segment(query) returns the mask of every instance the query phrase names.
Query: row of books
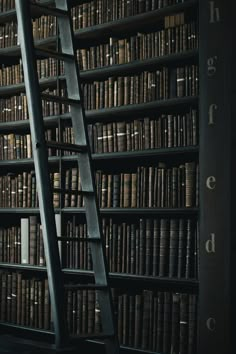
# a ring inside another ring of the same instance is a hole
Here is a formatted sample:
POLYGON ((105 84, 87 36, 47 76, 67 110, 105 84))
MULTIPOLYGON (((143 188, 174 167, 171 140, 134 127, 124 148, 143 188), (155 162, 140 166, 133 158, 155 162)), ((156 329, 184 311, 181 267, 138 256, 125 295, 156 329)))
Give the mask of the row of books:
MULTIPOLYGON (((174 115, 169 114, 156 117, 147 117, 143 119, 138 119, 131 121, 114 122, 110 123, 97 122, 93 125, 88 126, 88 130, 91 147, 91 152, 96 153, 117 152, 171 147, 194 146, 198 144, 197 130, 198 122, 196 109, 191 109, 189 113, 174 115)), ((0 136, 0 159, 3 160, 26 158, 32 157, 31 146, 31 139, 30 134, 6 134, 0 136)), ((72 128, 65 127, 62 134, 63 142, 74 143, 74 134, 72 128)), ((58 140, 58 128, 53 129, 47 129, 45 133, 46 139, 51 140, 58 140)), ((53 149, 49 149, 49 156, 58 154, 53 149)), ((65 156, 71 154, 70 152, 64 152, 65 156)), ((23 118, 16 115, 15 118, 23 118)))
MULTIPOLYGON (((106 65, 119 64, 139 59, 144 59, 183 51, 191 49, 197 48, 198 44, 196 24, 195 22, 184 21, 184 13, 180 13, 170 16, 166 16, 164 20, 163 29, 156 32, 146 33, 138 33, 134 37, 133 34, 130 38, 119 40, 111 37, 107 45, 101 45, 92 49, 88 49, 88 53, 94 54, 94 50, 104 50, 105 55, 102 55, 102 51, 100 51, 100 61, 104 56, 104 61, 108 60, 106 65), (124 60, 126 50, 127 52, 127 60, 124 60), (106 58, 106 54, 110 56, 106 58), (132 59, 128 59, 131 55, 132 59)), ((57 35, 57 26, 55 17, 44 15, 32 21, 34 38, 38 40, 43 39, 57 35)), ((14 46, 18 44, 17 22, 12 21, 0 26, 0 48, 14 46)), ((79 19, 73 16, 74 28, 78 28, 75 22, 79 19)), ((85 16, 82 20, 86 20, 85 16)), ((153 29, 148 30, 153 32, 153 29)))
MULTIPOLYGON (((113 19, 120 18, 117 16, 123 17, 130 16, 135 14, 153 10, 180 3, 184 2, 184 0, 140 0, 142 1, 135 0, 131 0, 128 4, 121 0, 114 0, 110 1, 106 0, 95 0, 86 4, 86 3, 72 9, 72 16, 77 17, 88 16, 88 17, 92 23, 89 25, 95 25, 94 18, 98 18, 99 19, 101 15, 98 15, 98 12, 104 10, 103 16, 105 16, 105 9, 108 9, 108 13, 109 19, 104 22, 115 20, 113 19), (81 8, 83 10, 81 14, 80 12, 81 8)), ((15 8, 15 0, 3 0, 0 5, 0 11, 5 12, 15 8)), ((34 2, 40 2, 39 0, 34 2)))
MULTIPOLYGON (((20 95, 16 95, 9 98, 4 98, 0 99, 0 122, 6 122, 13 121, 24 120, 28 119, 27 98, 23 93, 20 95)), ((62 114, 70 111, 69 106, 62 104, 59 105, 58 103, 50 101, 42 100, 42 110, 43 116, 48 116, 62 114)), ((46 94, 65 96, 65 90, 63 89, 59 90, 55 89, 47 89, 42 92, 46 94)))
MULTIPOLYGON (((184 278, 189 279, 198 277, 198 262, 197 258, 198 240, 198 227, 194 220, 186 219, 138 218, 133 222, 121 221, 117 222, 111 218, 102 218, 102 227, 107 260, 110 272, 176 278, 184 278)), ((45 266, 45 259, 41 225, 37 216, 30 216, 27 218, 21 218, 20 225, 5 227, 0 228, 0 262, 29 264, 32 265, 45 266)), ((80 242, 72 240, 65 242, 59 242, 59 248, 63 267, 67 268, 92 270, 91 251, 87 242, 80 242)), ((88 238, 87 226, 84 222, 75 223, 69 219, 64 226, 65 232, 65 236, 69 237, 88 238)), ((61 219, 58 213, 55 217, 58 237, 61 235, 61 219)))
POLYGON ((31 158, 32 156, 31 138, 30 134, 21 135, 15 134, 8 134, 4 135, 0 135, 0 160, 8 160, 24 158, 31 158))
POLYGON ((84 28, 90 26, 92 26, 123 18, 158 9, 180 3, 184 3, 184 0, 131 0, 128 2, 121 0, 94 0, 79 5, 73 8, 72 11, 73 25, 74 29, 84 28))
POLYGON ((138 33, 134 36, 128 37, 124 39, 110 38, 108 42, 100 45, 82 49, 79 50, 79 62, 81 70, 88 70, 111 65, 129 63, 138 60, 143 60, 181 52, 198 48, 196 22, 192 22, 178 26, 169 28, 155 32, 147 33, 138 33))
POLYGON ((45 59, 37 60, 37 67, 38 77, 41 78, 55 77, 56 76, 64 69, 61 62, 53 58, 49 58, 45 59))
MULTIPOLYGON (((198 278, 197 250, 198 242, 198 227, 194 220, 186 219, 139 218, 133 222, 127 221, 116 221, 111 218, 102 218, 102 226, 106 255, 110 272, 126 273, 131 274, 151 276, 187 278, 198 278)), ((71 241, 61 245, 61 249, 63 262, 63 266, 69 268, 92 269, 91 254, 88 244, 74 241, 71 241)), ((87 238, 87 225, 80 222, 75 224, 71 221, 66 222, 66 236, 70 237, 87 238)))
MULTIPOLYGON (((172 208, 185 207, 193 207, 198 206, 198 191, 199 177, 198 164, 194 162, 187 162, 180 165, 170 167, 163 163, 159 163, 158 166, 139 166, 134 168, 132 172, 124 173, 109 174, 103 171, 96 171, 96 181, 98 198, 99 204, 101 208, 119 207, 123 208, 156 207, 168 207, 172 208)), ((65 178, 65 189, 72 191, 69 193, 65 192, 64 207, 83 207, 83 199, 81 195, 76 196, 73 192, 81 189, 80 184, 80 177, 77 168, 66 169, 65 178)))
MULTIPOLYGON (((8 160, 32 158, 32 149, 31 134, 6 134, 4 135, 0 135, 0 160, 8 160)), ((59 141, 59 130, 57 127, 54 129, 49 129, 45 130, 45 139, 48 141, 59 141)), ((48 156, 52 156, 52 155, 56 156, 60 153, 57 152, 59 151, 52 148, 48 148, 48 156)))
MULTIPOLYGON (((196 314, 197 300, 196 295, 182 293, 178 293, 144 290, 131 294, 117 293, 119 292, 113 289, 113 297, 115 305, 116 315, 116 319, 118 326, 118 333, 121 344, 143 349, 166 353, 170 353, 174 350, 183 354, 194 354, 194 350, 196 337, 196 314)), ((20 272, 2 272, 0 273, 1 281, 1 306, 0 319, 10 323, 42 329, 52 329, 52 323, 50 299, 47 279, 40 279, 35 277, 30 279, 26 277, 20 272)), ((101 328, 100 311, 97 301, 96 295, 90 290, 69 290, 66 295, 66 310, 67 320, 71 334, 77 335, 81 334, 92 333, 96 330, 101 328)))
MULTIPOLYGON (((116 152, 151 149, 156 148, 161 148, 187 146, 192 146, 197 145, 198 141, 197 131, 198 123, 197 111, 194 109, 190 109, 190 111, 185 114, 171 114, 152 117, 146 117, 143 119, 137 119, 132 121, 110 122, 112 123, 98 122, 94 125, 90 125, 88 130, 90 139, 92 152, 97 153, 116 152)), ((65 141, 73 143, 74 139, 73 132, 68 126, 65 130, 65 141)))
POLYGON ((7 66, 5 64, 1 64, 0 67, 0 86, 4 86, 16 84, 23 82, 23 71, 22 62, 20 58, 20 63, 15 65, 7 66))
MULTIPOLYGON (((30 207, 38 207, 38 197, 36 185, 36 178, 34 170, 29 172, 25 171, 20 173, 9 173, 5 175, 0 176, 0 207, 6 208, 17 207, 21 207, 25 208, 30 207)), ((52 186, 55 188, 59 188, 59 172, 50 173, 52 186)), ((54 205, 57 206, 58 202, 58 193, 54 193, 54 205)))
MULTIPOLYGON (((105 81, 96 81, 92 83, 87 83, 83 85, 84 93, 84 103, 86 109, 95 109, 111 107, 145 102, 149 102, 155 100, 167 99, 173 97, 194 96, 198 94, 198 67, 194 65, 175 69, 163 68, 154 72, 144 72, 137 75, 121 77, 116 78, 112 77, 105 81)), ((25 119, 27 118, 27 103, 25 95, 23 94, 0 100, 0 121, 2 122, 25 119)), ((42 107, 44 116, 54 115, 69 112, 69 107, 63 104, 59 105, 55 102, 50 102, 43 100, 42 107)), ((65 96, 65 90, 47 89, 43 92, 53 95, 58 95, 65 96)), ((6 84, 12 82, 13 77, 4 75, 2 78, 6 84)), ((2 72, 9 71, 16 66, 3 68, 2 72)))
POLYGON ((187 219, 161 219, 139 218, 135 223, 127 222, 116 222, 111 219, 103 219, 102 225, 106 248, 106 253, 110 271, 112 272, 127 273, 139 275, 166 277, 191 278, 197 278, 197 260, 196 256, 197 248, 197 225, 193 220, 187 219))
POLYGON ((20 225, 16 225, 12 226, 2 226, 0 229, 0 262, 15 263, 21 263, 21 243, 22 245, 21 239, 22 241, 21 229, 20 225))
MULTIPOLYGON (((17 45, 18 38, 17 29, 17 23, 12 21, 13 22, 5 23, 5 24, 0 26, 0 48, 4 48, 17 45)), ((0 7, 2 3, 3 2, 0 2, 0 7)))
MULTIPOLYGON (((198 68, 196 65, 186 66, 172 69, 164 67, 162 69, 151 72, 145 71, 136 75, 120 77, 111 77, 104 81, 95 81, 92 83, 87 83, 83 84, 84 102, 86 109, 96 109, 145 102, 173 97, 194 96, 198 94, 198 68)), ((6 86, 23 82, 22 65, 22 61, 18 64, 5 67, 3 63, 0 70, 0 86, 6 86)), ((57 69, 55 60, 51 59, 46 59, 38 62, 38 68, 39 72, 43 77, 56 75, 57 69)))
POLYGON ((22 95, 16 95, 9 98, 1 98, 0 101, 0 122, 5 122, 23 120, 29 119, 28 118, 27 100, 25 94, 20 94, 22 95))
MULTIPOLYGON (((20 83, 24 81, 23 69, 23 65, 21 60, 20 58, 19 64, 9 66, 5 66, 5 64, 1 64, 0 73, 0 85, 2 86, 6 86, 15 84, 20 83)), ((51 77, 55 76, 61 71, 63 71, 63 68, 61 64, 61 69, 57 66, 61 63, 56 60, 52 58, 48 58, 46 59, 37 60, 37 70, 39 78, 51 77)))
POLYGON ((30 327, 49 329, 51 328, 51 318, 50 303, 48 283, 47 279, 26 278, 22 273, 8 272, 1 271, 0 275, 1 281, 1 310, 0 317, 1 321, 7 322, 30 327))
MULTIPOLYGON (((101 208, 121 207, 168 207, 172 208, 183 207, 191 207, 198 206, 198 188, 199 178, 198 165, 194 162, 187 162, 178 166, 170 167, 163 163, 159 163, 158 166, 149 166, 151 167, 141 166, 135 167, 133 171, 129 173, 110 174, 100 171, 96 171, 96 180, 98 199, 101 208)), ((74 192, 81 189, 79 172, 77 168, 71 168, 66 170, 64 183, 66 191, 72 192, 65 192, 64 203, 64 207, 83 207, 83 199, 81 195, 78 195, 74 192)), ((59 195, 54 189, 54 202, 58 199, 58 204, 54 206, 59 207, 59 195)))
POLYGON ((83 85, 84 99, 84 103, 85 109, 98 109, 132 104, 136 104, 148 102, 156 100, 161 100, 175 97, 192 96, 196 96, 198 93, 198 67, 194 65, 171 69, 164 67, 162 69, 151 72, 145 71, 139 74, 135 75, 120 77, 111 77, 104 81, 95 81, 92 83, 87 83, 83 85))
MULTIPOLYGON (((162 115, 156 118, 146 118, 129 122, 126 121, 109 123, 98 122, 94 125, 90 125, 88 131, 91 144, 91 151, 94 153, 133 151, 157 148, 163 148, 187 146, 193 146, 197 145, 197 113, 194 109, 185 114, 175 115, 162 115)), ((0 136, 0 160, 7 160, 27 158, 32 158, 32 146, 30 134, 5 134, 0 136)), ((62 141, 68 143, 74 143, 74 135, 72 127, 64 127, 62 134, 62 141)), ((59 128, 45 130, 45 138, 49 141, 59 141, 59 128)), ((58 151, 49 147, 48 152, 49 156, 58 155, 58 151)), ((69 155, 73 153, 64 151, 64 155, 69 155)))
POLYGON ((78 291, 68 290, 66 293, 67 304, 66 308, 67 322, 69 331, 72 335, 87 334, 102 333, 102 328, 101 322, 100 309, 99 304, 97 298, 97 293, 92 290, 86 290, 78 291))
MULTIPOLYGON (((156 148, 161 148, 196 145, 198 140, 197 137, 197 110, 191 109, 189 113, 174 115, 162 115, 156 118, 146 118, 129 122, 126 121, 109 123, 98 122, 88 127, 89 137, 91 144, 91 150, 95 153, 140 150, 156 148)), ((0 136, 0 160, 7 160, 32 157, 31 140, 30 134, 5 134, 0 136)), ((72 127, 64 127, 62 134, 62 138, 63 142, 74 143, 74 135, 72 127)), ((45 130, 45 136, 47 140, 58 140, 59 136, 59 132, 58 128, 45 130)), ((56 151, 49 149, 49 156, 55 155, 56 151)), ((70 155, 70 152, 65 153, 70 155)))
MULTIPOLYGON (((197 299, 196 295, 183 293, 178 293, 144 290, 136 294, 128 294, 120 293, 115 289, 113 289, 113 297, 115 304, 116 315, 118 327, 118 334, 121 345, 168 354, 172 353, 195 354, 196 332, 197 299)), ((86 292, 68 291, 69 300, 67 303, 67 315, 70 332, 77 336, 80 333, 92 333, 101 328, 100 321, 100 310, 97 303, 95 294, 91 292, 86 292)))
MULTIPOLYGON (((33 31, 33 35, 36 40, 44 39, 57 34, 57 28, 56 21, 55 17, 44 15, 40 16, 42 17, 36 18, 33 22, 32 20, 33 31)), ((18 29, 16 21, 11 21, 13 22, 8 22, 3 25, 0 26, 0 48, 4 48, 18 45, 19 44, 18 35, 18 29)))
MULTIPOLYGON (((77 54, 79 61, 81 70, 87 70, 109 65, 129 63, 138 60, 142 60, 185 51, 197 48, 198 44, 197 39, 197 31, 195 22, 191 22, 175 27, 168 28, 156 32, 146 33, 138 33, 134 36, 129 37, 124 39, 110 38, 108 42, 94 47, 91 47, 78 50, 77 54)), ((13 21, 12 23, 7 23, 4 27, 0 27, 0 48, 12 46, 17 44, 17 25, 13 21)), ((40 77, 47 77, 57 75, 57 61, 52 59, 46 60, 47 59, 38 61, 38 72, 40 77)), ((40 38, 45 35, 46 39, 50 33, 45 33, 40 35, 34 31, 35 38, 40 38)), ((61 62, 60 65, 61 68, 59 72, 63 74, 63 66, 61 62)))
POLYGON ((15 8, 15 0, 2 0, 0 6, 0 12, 4 12, 15 8))
MULTIPOLYGON (((112 207, 130 208, 143 207, 168 207, 172 208, 183 207, 193 207, 198 206, 198 185, 199 181, 198 172, 198 165, 194 162, 188 162, 175 166, 168 166, 164 163, 159 163, 158 166, 142 166, 134 167, 133 171, 127 173, 109 174, 103 171, 96 171, 96 181, 99 204, 101 208, 112 207)), ((38 207, 38 201, 36 187, 36 179, 34 171, 29 172, 15 173, 10 173, 0 176, 0 207, 38 207)), ((52 186, 54 190, 53 197, 54 207, 60 207, 60 198, 61 192, 57 192, 58 188, 66 189, 62 196, 62 201, 65 207, 83 207, 83 197, 76 192, 81 190, 80 177, 78 168, 66 169, 64 181, 61 179, 59 171, 51 173, 52 186)))
POLYGON ((56 36, 58 33, 57 28, 57 24, 56 17, 47 15, 42 15, 34 20, 32 23, 33 29, 33 34, 34 38, 40 40, 40 39, 44 39, 49 37, 56 36))
POLYGON ((196 349, 196 333, 197 299, 196 295, 183 293, 176 293, 146 290, 143 290, 141 294, 132 295, 126 294, 122 294, 118 296, 118 331, 121 343, 124 345, 151 351, 158 353, 170 354, 174 353, 189 354, 194 354, 196 349))
POLYGON ((160 163, 156 166, 139 166, 131 173, 107 174, 100 172, 96 173, 96 178, 98 189, 98 197, 101 207, 161 207, 193 207, 198 205, 198 198, 197 194, 198 186, 198 165, 194 162, 186 162, 185 164, 169 167, 166 164, 160 163), (101 193, 99 193, 101 185, 101 193))
MULTIPOLYGON (((111 39, 108 47, 105 53, 110 53, 110 61, 114 55, 114 61, 111 63, 107 63, 107 65, 118 64, 116 50, 119 50, 120 46, 122 54, 126 47, 134 59, 145 59, 148 52, 150 55, 146 57, 152 57, 179 52, 197 47, 197 39, 196 24, 193 22, 186 23, 183 12, 177 14, 165 17, 163 25, 164 29, 159 31, 148 34, 146 33, 139 33, 135 36, 131 36, 129 40, 123 40, 111 39), (150 52, 154 51, 151 56, 150 52)), ((41 17, 37 18, 32 22, 34 38, 38 40, 43 39, 57 35, 57 27, 56 18, 48 15, 42 15, 41 17)), ((3 48, 17 45, 18 43, 17 23, 13 21, 0 26, 0 48, 3 48)), ((79 15, 73 14, 72 18, 74 30, 83 27, 88 27, 82 24, 82 22, 86 21, 86 14, 83 14, 83 18, 79 15)), ((72 13, 77 13, 81 11, 80 7, 72 9, 72 13)), ((89 3, 81 5, 86 7, 89 3)), ((123 63, 122 59, 120 63, 123 63)))
MULTIPOLYGON (((0 262, 14 263, 35 265, 42 266, 46 265, 44 252, 44 248, 42 234, 42 229, 37 216, 29 216, 29 218, 21 218, 18 224, 13 226, 3 227, 0 228, 0 262)), ((56 220, 57 222, 58 218, 57 216, 56 220)))
MULTIPOLYGON (((174 167, 169 168, 164 164, 148 167, 140 166, 132 173, 108 174, 97 170, 96 177, 97 190, 99 203, 102 208, 111 207, 129 207, 133 208, 138 207, 191 207, 198 206, 198 165, 194 162, 190 162, 174 167)), ((0 207, 38 207, 38 200, 36 190, 36 180, 34 171, 16 174, 10 173, 5 176, 0 176, 0 207)), ((53 197, 54 207, 60 207, 60 197, 61 193, 57 192, 57 188, 64 185, 66 190, 61 200, 65 207, 83 207, 83 199, 81 195, 77 195, 76 191, 81 190, 79 173, 77 168, 72 168, 65 171, 65 181, 61 181, 59 172, 55 172, 51 174, 52 185, 54 189, 53 197)))
MULTIPOLYGON (((90 139, 92 152, 96 153, 105 152, 130 151, 131 150, 155 148, 196 145, 198 140, 197 137, 197 127, 198 125, 197 112, 194 108, 185 114, 179 114, 175 115, 171 114, 141 119, 137 119, 133 121, 107 123, 99 122, 93 125, 88 126, 88 130, 90 139)), ((25 94, 18 96, 13 96, 9 99, 0 99, 0 122, 4 122, 28 119, 27 105, 25 94)), ((55 115, 60 113, 64 113, 68 110, 66 106, 60 107, 54 102, 49 102, 43 101, 43 116, 55 115)), ((66 127, 63 133, 63 138, 65 142, 74 142, 74 137, 72 128, 66 127)), ((13 145, 13 136, 9 134, 4 137, 1 145, 7 150, 6 145, 9 146, 8 138, 13 145)), ((2 155, 2 159, 7 156, 10 160, 12 155, 5 152, 2 155)), ((51 130, 52 136, 57 136, 53 130, 51 130)), ((49 92, 57 95, 56 90, 49 92)), ((18 140, 17 135, 15 135, 14 140, 18 140)), ((20 155, 26 156, 25 152, 20 155)), ((14 146, 17 145, 15 141, 14 146)))

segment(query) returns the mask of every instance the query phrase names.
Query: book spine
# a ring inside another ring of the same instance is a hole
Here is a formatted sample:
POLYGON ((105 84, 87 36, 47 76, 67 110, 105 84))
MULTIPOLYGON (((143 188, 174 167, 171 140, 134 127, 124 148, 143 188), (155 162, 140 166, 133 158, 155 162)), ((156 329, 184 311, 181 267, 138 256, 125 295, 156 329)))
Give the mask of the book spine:
POLYGON ((29 246, 29 219, 27 218, 21 218, 21 263, 25 264, 29 264, 30 263, 29 246))

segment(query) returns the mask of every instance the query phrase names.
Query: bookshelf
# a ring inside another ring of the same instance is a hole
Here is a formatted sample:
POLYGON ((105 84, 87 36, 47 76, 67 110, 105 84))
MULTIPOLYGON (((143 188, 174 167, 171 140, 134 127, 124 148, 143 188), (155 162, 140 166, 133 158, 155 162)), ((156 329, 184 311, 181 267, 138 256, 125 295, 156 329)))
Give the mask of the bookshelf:
MULTIPOLYGON (((232 282, 234 259, 230 250, 235 241, 230 236, 233 231, 233 202, 229 196, 233 193, 234 157, 229 154, 234 146, 232 113, 229 108, 233 98, 229 69, 224 65, 234 58, 224 38, 232 39, 232 32, 228 25, 235 6, 203 0, 169 1, 130 1, 130 9, 124 1, 73 1, 71 3, 80 64, 86 69, 80 72, 86 94, 85 102, 94 168, 96 175, 105 243, 122 352, 199 354, 210 353, 229 353, 231 346, 230 324, 234 314, 232 282), (212 197, 216 180, 220 186, 212 197), (227 236, 218 241, 217 232, 227 236), (224 82, 224 95, 218 88, 224 82), (156 44, 160 52, 151 51, 156 44), (94 9, 99 6, 98 18, 94 9), (218 141, 225 141, 224 149, 218 141), (216 256, 215 248, 220 250, 216 256)), ((33 220, 37 231, 33 242, 38 243, 32 254, 37 259, 41 257, 39 214, 36 195, 28 204, 28 194, 16 195, 22 182, 28 189, 32 182, 33 160, 31 154, 23 78, 17 84, 13 78, 10 85, 3 84, 0 88, 0 145, 0 188, 4 190, 3 175, 15 198, 0 199, 0 213, 4 222, 0 229, 0 263, 2 284, 9 283, 15 292, 29 298, 30 306, 10 302, 0 317, 0 330, 20 335, 53 340, 50 310, 45 311, 49 305, 45 264, 35 260, 26 264, 21 263, 22 220, 33 220), (38 297, 38 288, 43 293, 45 326, 32 302, 38 297), (22 313, 21 318, 15 318, 13 314, 17 305, 22 313), (24 289, 15 285, 23 280, 24 289)), ((68 308, 68 320, 71 334, 91 331, 93 325, 99 326, 98 310, 93 295, 69 293, 68 308), (87 317, 88 321, 76 319, 73 313, 83 308, 82 319, 87 317)), ((55 191, 54 195, 61 232, 78 237, 86 233, 83 203, 68 193, 60 196, 55 191)), ((61 242, 63 274, 72 283, 79 274, 82 282, 91 277, 92 273, 88 249, 78 249, 73 242, 68 246, 61 242)), ((49 160, 54 178, 53 187, 77 190, 79 185, 78 173, 75 169, 76 155, 56 155, 52 150, 49 160)), ((67 107, 44 106, 46 128, 51 134, 69 141, 73 138, 68 122, 69 112, 67 107)), ((57 90, 63 92, 63 67, 57 63, 43 63, 40 68, 43 75, 41 82, 42 90, 57 90)), ((14 35, 12 41, 7 47, 0 42, 0 81, 4 79, 3 71, 8 65, 10 72, 15 65, 20 73, 19 61, 20 51, 14 35)), ((35 12, 35 31, 38 36, 38 44, 45 48, 55 48, 58 42, 55 22, 46 31, 47 39, 36 29, 43 25, 35 12)), ((14 6, 0 13, 1 28, 12 29, 16 20, 14 6)), ((103 350, 99 342, 91 341, 85 344, 95 350, 103 350)), ((2 298, 11 288, 3 285, 1 289, 2 298)))

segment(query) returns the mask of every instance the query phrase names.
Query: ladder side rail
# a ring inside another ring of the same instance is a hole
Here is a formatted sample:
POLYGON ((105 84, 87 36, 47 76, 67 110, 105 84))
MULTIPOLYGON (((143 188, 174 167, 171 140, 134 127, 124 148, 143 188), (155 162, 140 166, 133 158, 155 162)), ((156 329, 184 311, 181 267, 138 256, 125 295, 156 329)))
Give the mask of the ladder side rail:
MULTIPOLYGON (((87 224, 89 237, 101 237, 101 248, 96 244, 91 244, 91 250, 96 284, 103 283, 108 284, 108 269, 105 254, 100 221, 98 204, 96 196, 95 180, 92 171, 92 162, 84 110, 82 103, 80 107, 71 106, 71 112, 72 122, 76 144, 87 144, 88 149, 88 153, 83 153, 78 156, 78 164, 80 168, 80 174, 82 190, 89 191, 94 191, 94 197, 84 196, 84 200, 86 211, 87 224), (103 263, 100 262, 103 258, 103 263)), ((62 52, 66 54, 73 55, 75 59, 74 63, 69 62, 65 62, 65 74, 68 94, 69 98, 77 99, 83 101, 81 89, 78 81, 79 75, 79 69, 75 54, 74 37, 71 19, 68 15, 68 18, 63 17, 59 17, 58 21, 62 52)), ((103 326, 103 331, 107 333, 115 333, 114 309, 113 309, 111 292, 109 286, 106 291, 98 291, 98 300, 101 307, 101 314, 103 326), (107 311, 102 311, 102 309, 107 309, 107 311)), ((56 7, 60 9, 69 11, 67 0, 56 0, 56 7)), ((118 354, 119 345, 117 340, 115 345, 118 354)), ((114 344, 110 344, 113 349, 110 353, 114 352, 114 344)))
POLYGON ((63 346, 67 339, 67 332, 66 327, 65 314, 63 278, 61 268, 59 255, 54 212, 48 163, 48 158, 43 125, 42 105, 41 101, 34 48, 31 19, 30 4, 28 1, 16 0, 16 10, 19 29, 20 43, 22 58, 27 99, 28 103, 29 118, 32 143, 32 147, 37 184, 41 222, 43 230, 43 237, 48 278, 49 287, 55 334, 55 343, 58 348, 63 346))

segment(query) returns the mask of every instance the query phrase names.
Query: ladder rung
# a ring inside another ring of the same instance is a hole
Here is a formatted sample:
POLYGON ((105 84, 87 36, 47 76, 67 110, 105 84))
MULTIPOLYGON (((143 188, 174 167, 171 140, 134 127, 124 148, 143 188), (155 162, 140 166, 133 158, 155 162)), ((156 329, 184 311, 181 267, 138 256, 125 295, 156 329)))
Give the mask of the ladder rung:
POLYGON ((41 98, 47 101, 51 101, 62 104, 71 105, 80 105, 81 101, 80 100, 72 99, 65 97, 60 96, 52 95, 41 93, 41 98))
POLYGON ((75 60, 73 55, 51 51, 45 49, 35 48, 35 53, 37 57, 52 58, 63 61, 73 61, 75 60))
POLYGON ((108 286, 107 285, 91 284, 66 284, 65 287, 66 289, 71 290, 104 290, 108 288, 108 286))
POLYGON ((61 150, 75 152, 81 153, 82 152, 86 152, 87 150, 87 146, 85 145, 81 145, 66 143, 61 143, 54 141, 46 141, 46 144, 48 148, 54 148, 58 150, 61 150))
POLYGON ((66 189, 54 188, 52 189, 54 193, 59 193, 63 194, 67 193, 67 194, 84 195, 92 195, 90 196, 94 195, 94 192, 92 191, 86 191, 76 190, 66 189))
POLYGON ((100 238, 96 237, 81 238, 79 237, 63 237, 63 236, 61 237, 59 236, 57 237, 58 241, 65 242, 70 242, 74 241, 79 242, 89 242, 87 243, 92 242, 92 243, 95 242, 100 242, 101 240, 100 238))
POLYGON ((43 5, 39 3, 31 3, 31 6, 32 10, 39 12, 42 14, 47 15, 58 17, 61 16, 59 17, 64 16, 62 17, 68 16, 68 12, 64 10, 59 9, 55 7, 51 7, 43 5))

